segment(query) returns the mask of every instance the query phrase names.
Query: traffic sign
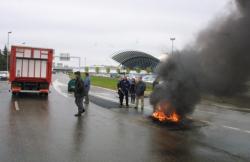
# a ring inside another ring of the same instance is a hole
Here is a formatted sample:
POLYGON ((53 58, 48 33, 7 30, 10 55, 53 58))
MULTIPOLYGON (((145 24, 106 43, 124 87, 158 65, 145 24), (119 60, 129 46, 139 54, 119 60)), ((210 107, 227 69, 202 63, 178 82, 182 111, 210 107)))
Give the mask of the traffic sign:
POLYGON ((59 57, 60 59, 60 61, 70 61, 70 54, 68 53, 61 53, 59 57))

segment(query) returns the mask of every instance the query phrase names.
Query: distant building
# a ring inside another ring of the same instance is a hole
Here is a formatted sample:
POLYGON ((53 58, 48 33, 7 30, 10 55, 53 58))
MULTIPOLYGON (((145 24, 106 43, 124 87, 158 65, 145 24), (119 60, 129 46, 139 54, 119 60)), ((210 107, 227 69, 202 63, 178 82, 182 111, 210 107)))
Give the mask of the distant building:
MULTIPOLYGON (((121 67, 112 66, 98 65, 92 65, 94 66, 81 67, 80 71, 83 72, 85 72, 86 68, 88 68, 88 72, 91 73, 96 73, 96 68, 100 69, 99 70, 99 73, 102 74, 107 74, 107 68, 111 69, 110 70, 110 72, 108 73, 113 74, 117 73, 117 69, 120 69, 121 67)), ((73 71, 79 71, 79 68, 74 68, 73 71)))
POLYGON ((112 59, 116 61, 122 65, 123 66, 132 69, 138 68, 145 69, 149 67, 153 69, 155 69, 158 64, 159 64, 160 60, 149 54, 143 52, 137 51, 124 51, 126 52, 121 52, 112 56, 112 59))

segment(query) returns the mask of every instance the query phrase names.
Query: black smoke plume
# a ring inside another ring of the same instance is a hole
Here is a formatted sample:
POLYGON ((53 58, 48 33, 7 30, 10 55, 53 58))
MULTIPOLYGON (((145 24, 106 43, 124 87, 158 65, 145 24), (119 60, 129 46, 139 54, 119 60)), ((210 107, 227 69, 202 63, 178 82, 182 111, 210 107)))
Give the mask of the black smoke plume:
POLYGON ((157 72, 163 83, 157 86, 151 96, 150 100, 152 105, 155 106, 162 101, 170 101, 175 108, 178 114, 182 116, 193 112, 195 105, 201 100, 201 94, 210 94, 218 96, 229 96, 239 94, 247 91, 246 82, 249 78, 250 74, 250 0, 234 0, 237 10, 235 10, 227 16, 215 21, 204 30, 200 32, 194 44, 175 54, 170 56, 166 61, 160 64, 157 72))

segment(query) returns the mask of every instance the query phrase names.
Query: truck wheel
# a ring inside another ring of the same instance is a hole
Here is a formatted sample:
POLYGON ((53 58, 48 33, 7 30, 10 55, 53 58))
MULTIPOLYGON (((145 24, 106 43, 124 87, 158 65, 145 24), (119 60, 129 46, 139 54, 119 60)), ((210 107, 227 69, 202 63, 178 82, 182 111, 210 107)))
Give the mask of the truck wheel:
POLYGON ((41 97, 46 99, 48 97, 48 93, 41 93, 40 95, 41 97))

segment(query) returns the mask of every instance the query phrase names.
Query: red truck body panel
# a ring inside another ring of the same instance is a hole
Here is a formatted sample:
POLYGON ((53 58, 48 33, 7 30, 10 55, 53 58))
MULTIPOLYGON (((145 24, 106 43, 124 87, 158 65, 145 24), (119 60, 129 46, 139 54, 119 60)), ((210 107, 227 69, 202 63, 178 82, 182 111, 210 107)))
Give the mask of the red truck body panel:
POLYGON ((10 74, 9 81, 11 82, 12 86, 11 85, 12 92, 16 92, 19 90, 26 90, 26 92, 34 90, 39 91, 42 93, 47 92, 51 83, 52 77, 52 66, 54 49, 40 48, 38 48, 22 46, 12 46, 11 48, 10 61, 10 74), (44 84, 49 85, 44 87, 44 84), (29 84, 29 89, 27 85, 29 84), (34 87, 34 86, 38 86, 39 87, 34 87), (43 83, 43 86, 39 86, 42 85, 43 83), (13 84, 16 83, 15 85, 13 84))

